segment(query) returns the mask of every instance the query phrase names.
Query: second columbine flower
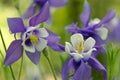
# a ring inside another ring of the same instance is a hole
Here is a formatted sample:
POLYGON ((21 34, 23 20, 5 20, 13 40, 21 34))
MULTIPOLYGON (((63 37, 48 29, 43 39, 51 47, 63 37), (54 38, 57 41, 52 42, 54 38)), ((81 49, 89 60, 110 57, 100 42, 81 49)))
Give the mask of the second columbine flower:
POLYGON ((78 33, 75 34, 74 33, 71 37, 71 44, 68 42, 66 42, 65 47, 65 51, 71 56, 65 63, 62 69, 62 80, 72 79, 73 80, 90 80, 91 76, 91 67, 95 69, 103 71, 104 75, 104 80, 107 80, 107 75, 106 70, 102 64, 95 58, 92 55, 93 51, 95 51, 98 49, 94 48, 94 46, 96 43, 96 41, 91 37, 87 38, 84 42, 84 38, 82 34, 78 33))
POLYGON ((69 53, 70 55, 74 57, 75 61, 80 61, 81 59, 85 59, 85 60, 89 58, 91 56, 92 52, 93 51, 97 49, 93 48, 95 44, 95 40, 91 37, 89 37, 85 42, 82 35, 78 33, 73 35, 71 37, 71 41, 72 45, 68 42, 66 42, 65 51, 69 53))

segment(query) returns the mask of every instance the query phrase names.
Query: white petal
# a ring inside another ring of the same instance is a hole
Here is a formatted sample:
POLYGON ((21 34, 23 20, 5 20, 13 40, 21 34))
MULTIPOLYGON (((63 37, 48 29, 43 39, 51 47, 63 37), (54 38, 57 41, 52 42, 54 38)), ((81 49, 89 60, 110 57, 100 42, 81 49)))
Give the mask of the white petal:
POLYGON ((26 37, 26 33, 27 32, 23 33, 22 38, 23 41, 25 41, 26 37))
POLYGON ((29 46, 28 46, 23 43, 22 44, 23 46, 26 51, 33 53, 35 53, 35 47, 33 45, 29 46))
POLYGON ((92 37, 89 37, 84 43, 85 50, 89 50, 90 48, 91 50, 92 46, 93 48, 96 42, 92 37))
POLYGON ((32 31, 39 28, 38 26, 36 27, 28 27, 26 32, 32 31))
POLYGON ((47 45, 47 41, 41 38, 38 39, 40 39, 39 42, 38 41, 35 45, 34 43, 36 49, 38 50, 36 51, 42 51, 47 45))
POLYGON ((100 21, 100 19, 96 18, 92 20, 91 20, 89 24, 90 25, 94 25, 99 23, 100 21))
POLYGON ((71 51, 75 51, 74 50, 72 46, 69 42, 65 42, 65 50, 67 53, 71 53, 71 51))
POLYGON ((70 55, 74 57, 75 61, 80 61, 83 57, 81 54, 77 53, 70 53, 70 55))
POLYGON ((108 29, 103 27, 99 27, 101 28, 97 28, 96 30, 99 36, 104 40, 106 40, 106 39, 108 35, 108 29))
POLYGON ((49 34, 48 33, 46 29, 44 28, 40 28, 39 30, 40 34, 39 32, 39 37, 48 37, 49 34))
POLYGON ((27 38, 28 40, 28 37, 26 37, 27 33, 28 32, 24 32, 22 36, 22 39, 24 43, 27 38))
POLYGON ((91 49, 87 52, 86 53, 82 53, 82 56, 85 58, 83 59, 87 59, 85 60, 89 59, 92 53, 92 51, 95 51, 96 49, 97 48, 93 48, 91 49))
POLYGON ((80 42, 84 42, 82 34, 76 33, 77 34, 73 34, 71 37, 71 42, 74 48, 80 44, 80 42))

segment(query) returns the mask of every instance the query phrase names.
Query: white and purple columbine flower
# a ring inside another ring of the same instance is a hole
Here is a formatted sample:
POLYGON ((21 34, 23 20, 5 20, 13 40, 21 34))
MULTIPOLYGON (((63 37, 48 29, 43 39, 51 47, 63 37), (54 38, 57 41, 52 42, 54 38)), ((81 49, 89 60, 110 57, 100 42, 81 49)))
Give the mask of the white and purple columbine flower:
POLYGON ((96 51, 96 47, 95 49, 94 46, 96 42, 92 37, 87 38, 84 42, 84 40, 83 35, 78 33, 74 34, 71 37, 71 43, 67 42, 66 41, 65 47, 65 51, 71 56, 65 63, 62 69, 62 80, 66 80, 70 78, 71 79, 72 77, 72 80, 90 80, 91 76, 91 67, 92 67, 98 70, 102 70, 104 73, 105 80, 107 80, 107 75, 106 70, 102 64, 97 60, 93 57, 91 56, 94 50, 95 51, 96 51), (72 71, 74 72, 71 72, 72 71))
POLYGON ((21 37, 20 39, 16 39, 13 41, 12 42, 9 47, 7 51, 6 57, 5 58, 4 65, 6 66, 10 65, 19 59, 23 54, 22 50, 23 52, 23 48, 24 49, 26 53, 29 58, 34 64, 38 64, 40 59, 40 52, 47 46, 51 47, 53 50, 60 51, 64 51, 64 47, 61 45, 56 43, 60 40, 60 37, 58 36, 54 33, 47 29, 42 27, 32 26, 27 27, 23 24, 23 20, 20 18, 9 18, 7 19, 9 28, 11 32, 12 33, 16 34, 17 33, 21 33, 21 37))
POLYGON ((66 4, 66 0, 33 0, 32 4, 30 6, 26 12, 23 16, 23 18, 27 18, 31 17, 33 18, 31 19, 31 23, 32 22, 36 21, 36 23, 40 23, 45 21, 49 19, 50 15, 50 11, 48 10, 50 10, 50 6, 57 7, 61 7, 65 5, 66 4), (36 15, 37 10, 37 7, 39 11, 36 15), (35 17, 32 17, 34 14, 35 17), (43 19, 41 19, 42 16, 43 19))
POLYGON ((98 44, 99 45, 104 43, 103 39, 104 41, 107 37, 108 31, 106 27, 104 25, 108 23, 114 18, 115 14, 115 10, 113 10, 109 11, 105 17, 101 20, 97 19, 97 18, 91 21, 90 22, 91 8, 88 2, 87 1, 87 0, 85 2, 85 8, 83 12, 80 17, 80 19, 83 24, 83 28, 80 28, 76 25, 78 24, 73 23, 73 24, 68 26, 66 29, 68 32, 74 34, 75 33, 79 33, 83 34, 83 35, 85 38, 92 37, 96 40, 96 44, 98 44))

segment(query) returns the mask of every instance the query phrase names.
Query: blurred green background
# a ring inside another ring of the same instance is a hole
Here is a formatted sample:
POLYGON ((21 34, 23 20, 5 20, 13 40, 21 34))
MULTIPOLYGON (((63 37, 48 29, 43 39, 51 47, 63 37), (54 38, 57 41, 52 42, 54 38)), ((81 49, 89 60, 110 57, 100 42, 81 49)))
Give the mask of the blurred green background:
MULTIPOLYGON (((79 18, 80 15, 83 10, 84 7, 83 2, 84 4, 84 0, 68 0, 68 4, 66 6, 59 8, 55 8, 51 7, 52 22, 51 26, 47 27, 48 28, 57 34, 61 37, 60 43, 64 45, 65 40, 66 41, 69 41, 70 35, 65 31, 65 27, 70 24, 77 21, 78 25, 82 26, 82 25, 79 18)), ((3 34, 4 39, 7 47, 8 49, 8 47, 13 39, 14 39, 14 35, 12 34, 10 34, 10 32, 8 28, 7 21, 6 19, 11 17, 20 17, 20 14, 23 14, 31 3, 31 0, 0 0, 0 28, 3 34)), ((42 53, 41 55, 40 64, 38 65, 34 65, 26 56, 26 54, 24 54, 23 59, 23 66, 22 71, 21 80, 54 80, 49 66, 47 61, 43 55, 42 53)), ((88 0, 92 8, 92 12, 91 19, 94 18, 103 18, 109 10, 114 9, 116 10, 118 17, 120 14, 120 0, 88 0)), ((49 49, 50 53, 49 55, 52 63, 55 69, 55 71, 58 77, 58 80, 61 80, 61 72, 62 66, 65 61, 68 57, 69 56, 65 53, 54 52, 53 50, 49 49)), ((4 59, 0 56, 0 80, 12 80, 12 79, 11 75, 7 66, 6 68, 3 64, 4 59)), ((18 73, 20 65, 20 60, 19 60, 12 65, 15 75, 16 79, 18 77, 18 73)), ((116 80, 120 80, 119 74, 120 76, 120 71, 118 71, 118 65, 120 68, 120 61, 118 60, 117 59, 116 66, 116 72, 115 77, 116 75, 116 80)), ((98 73, 98 72, 93 70, 93 80, 102 80, 101 75, 99 76, 94 73, 98 73)), ((6 55, 3 46, 1 38, 0 40, 0 49, 3 54, 4 52, 4 56, 6 55)), ((100 59, 107 58, 102 56, 103 57, 98 59, 103 63, 105 62, 100 59)), ((120 56, 117 57, 120 58, 120 56)))

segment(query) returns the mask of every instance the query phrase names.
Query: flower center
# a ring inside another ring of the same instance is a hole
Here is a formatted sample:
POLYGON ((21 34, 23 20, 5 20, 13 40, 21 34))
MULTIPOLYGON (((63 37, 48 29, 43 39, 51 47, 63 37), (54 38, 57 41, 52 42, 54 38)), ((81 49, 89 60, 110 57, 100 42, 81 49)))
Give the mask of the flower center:
POLYGON ((82 52, 82 51, 86 50, 85 46, 81 40, 79 44, 79 46, 78 44, 75 48, 78 52, 82 52))
POLYGON ((36 43, 39 41, 38 37, 34 35, 30 35, 32 36, 29 36, 31 42, 36 43))

